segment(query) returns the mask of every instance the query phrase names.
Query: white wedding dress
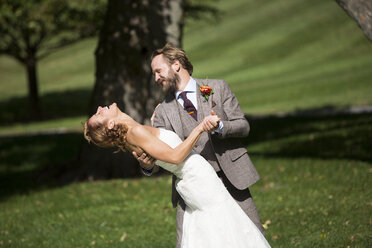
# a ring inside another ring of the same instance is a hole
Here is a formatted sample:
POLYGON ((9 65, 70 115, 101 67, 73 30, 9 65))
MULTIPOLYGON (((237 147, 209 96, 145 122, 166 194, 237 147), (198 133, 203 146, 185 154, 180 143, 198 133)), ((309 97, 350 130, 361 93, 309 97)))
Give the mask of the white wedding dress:
MULTIPOLYGON (((157 161, 156 164, 176 175, 176 189, 185 202, 186 206, 183 223, 182 248, 246 248, 271 247, 255 225, 239 206, 228 192, 210 164, 201 156, 193 152, 188 156, 179 166, 161 161, 157 161)), ((183 142, 176 133, 164 129, 160 129, 159 139, 166 143, 173 148, 183 142)))

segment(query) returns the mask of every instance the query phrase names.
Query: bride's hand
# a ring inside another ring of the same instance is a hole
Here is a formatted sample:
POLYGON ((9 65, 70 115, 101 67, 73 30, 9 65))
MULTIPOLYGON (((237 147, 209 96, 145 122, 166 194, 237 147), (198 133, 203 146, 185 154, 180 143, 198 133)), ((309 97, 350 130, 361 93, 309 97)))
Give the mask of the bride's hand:
POLYGON ((212 132, 216 130, 218 128, 220 120, 222 120, 215 114, 214 110, 209 116, 205 117, 203 121, 198 125, 201 126, 202 130, 208 132, 212 132))

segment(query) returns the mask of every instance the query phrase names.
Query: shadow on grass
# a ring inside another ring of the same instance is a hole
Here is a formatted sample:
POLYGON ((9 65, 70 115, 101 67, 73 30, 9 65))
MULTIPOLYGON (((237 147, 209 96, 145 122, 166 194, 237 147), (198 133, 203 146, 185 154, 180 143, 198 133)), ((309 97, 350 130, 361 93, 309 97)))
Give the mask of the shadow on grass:
POLYGON ((350 114, 346 115, 324 116, 304 116, 298 117, 294 116, 288 117, 272 117, 257 119, 248 116, 247 118, 251 126, 250 136, 243 140, 244 143, 248 148, 250 155, 258 155, 266 157, 300 158, 302 157, 328 159, 348 159, 368 162, 372 162, 372 154, 370 150, 372 146, 372 114, 350 114))
MULTIPOLYGON (((0 138, 0 202, 5 200, 10 196, 18 194, 24 195, 34 191, 44 190, 43 189, 60 187, 75 182, 86 180, 95 180, 87 175, 87 171, 83 171, 78 159, 78 157, 82 144, 86 142, 82 133, 74 132, 76 133, 59 134, 31 135, 0 138)), ((101 177, 104 179, 123 178, 123 169, 112 166, 107 166, 107 170, 102 171, 108 175, 101 177)), ((112 156, 118 156, 124 154, 113 154, 116 149, 112 149, 112 156)), ((154 176, 161 176, 165 171, 161 171, 154 176)), ((93 167, 90 171, 94 171, 93 167)))
MULTIPOLYGON (((372 162, 372 154, 370 150, 372 146, 372 114, 355 114, 351 115, 342 115, 323 117, 306 116, 300 117, 268 117, 258 118, 247 117, 251 126, 250 135, 241 141, 248 147, 249 154, 255 156, 285 158, 298 158, 302 157, 328 159, 347 159, 372 162)), ((53 179, 58 173, 62 174, 76 165, 76 158, 83 140, 82 134, 76 132, 75 134, 27 136, 10 138, 0 138, 0 202, 15 194, 27 194, 32 191, 39 190, 45 188, 62 186, 53 179), (41 171, 48 169, 48 175, 53 175, 48 179, 38 180, 41 171)), ((66 181, 62 184, 70 183, 73 181, 66 181)))
MULTIPOLYGON (((31 191, 38 190, 42 188, 59 186, 51 180, 45 180, 41 181, 37 180, 39 172, 48 166, 55 165, 56 171, 62 167, 58 166, 62 163, 68 163, 68 161, 76 161, 76 156, 80 147, 81 143, 83 139, 81 134, 50 135, 30 136, 11 138, 4 138, 0 139, 0 201, 1 201, 14 194, 27 194, 31 191)), ((70 165, 73 166, 75 162, 71 162, 70 165)), ((69 167, 64 167, 65 171, 69 167)))
MULTIPOLYGON (((91 90, 77 89, 79 90, 73 90, 49 93, 40 97, 40 103, 42 111, 42 116, 41 121, 62 118, 78 116, 87 115, 88 111, 89 101, 91 94, 91 90)), ((16 123, 24 123, 32 120, 32 116, 30 116, 29 102, 27 97, 15 97, 5 101, 0 102, 0 126, 8 125, 16 123)))

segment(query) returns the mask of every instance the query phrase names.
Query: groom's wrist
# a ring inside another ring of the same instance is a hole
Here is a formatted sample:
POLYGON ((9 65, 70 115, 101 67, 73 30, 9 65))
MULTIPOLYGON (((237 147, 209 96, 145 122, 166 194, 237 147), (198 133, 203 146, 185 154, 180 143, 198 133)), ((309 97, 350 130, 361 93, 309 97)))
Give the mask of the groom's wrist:
POLYGON ((140 167, 144 175, 149 176, 150 176, 154 173, 153 172, 155 165, 154 165, 150 168, 146 168, 140 163, 139 162, 140 166, 140 167))

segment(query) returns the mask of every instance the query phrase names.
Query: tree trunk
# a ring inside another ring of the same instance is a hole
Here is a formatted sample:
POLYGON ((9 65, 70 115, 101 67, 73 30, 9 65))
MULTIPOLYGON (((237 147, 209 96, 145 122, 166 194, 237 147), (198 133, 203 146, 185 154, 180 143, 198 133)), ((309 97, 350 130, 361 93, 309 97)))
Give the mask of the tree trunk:
POLYGON ((29 95, 29 99, 31 114, 31 118, 34 119, 40 119, 41 117, 41 111, 39 103, 38 87, 37 76, 37 61, 35 57, 34 56, 30 56, 25 60, 25 64, 27 71, 28 89, 29 95))
POLYGON ((372 1, 370 0, 336 0, 337 3, 347 12, 350 17, 356 21, 358 25, 363 31, 369 40, 372 41, 372 1))
MULTIPOLYGON (((165 45, 166 41, 178 46, 180 45, 183 10, 183 0, 168 1, 164 0, 152 1, 147 0, 135 1, 123 1, 109 0, 108 5, 107 16, 99 37, 98 46, 95 53, 96 59, 96 80, 90 104, 89 116, 94 113, 98 105, 106 105, 116 102, 121 110, 127 113, 138 122, 149 124, 149 120, 155 107, 162 99, 161 89, 154 82, 150 65, 150 59, 152 51, 165 45)), ((141 175, 137 162, 131 154, 122 152, 114 154, 112 149, 101 149, 84 142, 80 151, 81 172, 84 177, 98 178, 133 177, 141 175)))

